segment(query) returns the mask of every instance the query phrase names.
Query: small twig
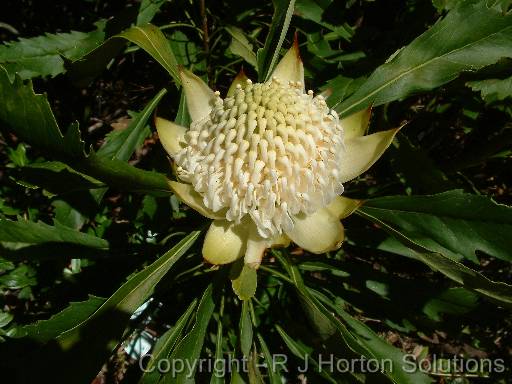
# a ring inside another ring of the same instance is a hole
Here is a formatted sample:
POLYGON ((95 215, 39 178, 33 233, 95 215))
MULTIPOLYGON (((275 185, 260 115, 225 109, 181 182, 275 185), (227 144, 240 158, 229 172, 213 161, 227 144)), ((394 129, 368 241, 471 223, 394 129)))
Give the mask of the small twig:
POLYGON ((211 67, 209 63, 209 51, 210 53, 209 44, 208 21, 207 17, 206 10, 205 0, 200 0, 200 11, 202 26, 203 48, 204 50, 207 70, 208 82, 211 88, 212 85, 211 67))

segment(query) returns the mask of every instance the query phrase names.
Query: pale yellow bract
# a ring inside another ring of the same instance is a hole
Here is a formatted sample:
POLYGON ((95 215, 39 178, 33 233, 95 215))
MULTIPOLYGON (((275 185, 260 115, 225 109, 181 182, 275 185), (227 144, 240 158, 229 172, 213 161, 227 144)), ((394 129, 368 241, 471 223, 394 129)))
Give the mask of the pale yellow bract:
POLYGON ((335 111, 329 109, 322 95, 314 96, 312 91, 305 92, 303 66, 298 49, 295 43, 276 67, 269 81, 262 83, 253 83, 243 75, 237 76, 224 100, 189 70, 181 70, 180 74, 192 123, 188 129, 161 118, 156 118, 156 126, 163 146, 176 165, 177 181, 171 181, 171 187, 182 201, 205 216, 214 219, 206 235, 203 246, 203 257, 211 264, 227 264, 243 257, 245 263, 257 269, 267 248, 287 245, 292 241, 304 249, 318 254, 339 248, 344 238, 344 230, 340 220, 353 212, 358 206, 357 201, 341 197, 344 183, 360 175, 372 166, 389 146, 398 130, 394 129, 365 136, 370 110, 365 110, 340 120, 335 111))

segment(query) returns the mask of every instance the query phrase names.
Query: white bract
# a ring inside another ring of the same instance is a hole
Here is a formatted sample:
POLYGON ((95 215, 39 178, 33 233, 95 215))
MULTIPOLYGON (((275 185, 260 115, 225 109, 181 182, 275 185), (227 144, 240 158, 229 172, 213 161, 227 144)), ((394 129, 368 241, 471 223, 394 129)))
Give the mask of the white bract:
POLYGON ((264 83, 253 83, 242 74, 236 78, 225 99, 221 98, 219 92, 213 92, 200 78, 183 69, 180 74, 192 123, 188 130, 169 121, 157 117, 156 125, 163 146, 175 162, 177 176, 180 182, 170 182, 175 193, 187 204, 206 216, 215 219, 207 233, 203 247, 203 257, 212 264, 226 264, 245 256, 245 263, 257 268, 267 248, 277 245, 287 245, 291 240, 309 252, 320 253, 339 248, 345 235, 339 219, 347 216, 357 208, 357 202, 339 196, 343 191, 343 184, 364 172, 379 158, 391 142, 397 129, 364 136, 369 119, 369 111, 363 111, 340 121, 335 111, 329 109, 323 97, 304 90, 303 66, 299 56, 298 46, 294 45, 278 64, 270 80, 264 83))

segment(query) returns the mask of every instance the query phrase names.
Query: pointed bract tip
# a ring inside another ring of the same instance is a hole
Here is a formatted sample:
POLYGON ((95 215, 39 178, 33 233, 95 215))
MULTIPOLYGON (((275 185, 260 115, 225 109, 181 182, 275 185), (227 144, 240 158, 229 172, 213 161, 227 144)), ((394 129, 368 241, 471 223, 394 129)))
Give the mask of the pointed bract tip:
POLYGON ((298 60, 302 62, 302 59, 300 55, 300 49, 298 39, 298 34, 297 30, 294 34, 293 48, 298 60))

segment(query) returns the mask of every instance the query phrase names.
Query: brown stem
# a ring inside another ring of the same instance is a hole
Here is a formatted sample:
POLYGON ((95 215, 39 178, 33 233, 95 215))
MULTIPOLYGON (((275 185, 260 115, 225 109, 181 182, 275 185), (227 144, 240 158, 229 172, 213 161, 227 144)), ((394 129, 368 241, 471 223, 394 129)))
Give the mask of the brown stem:
POLYGON ((206 11, 205 0, 200 0, 200 12, 202 24, 203 40, 203 47, 205 55, 207 66, 208 82, 211 88, 212 83, 211 68, 209 62, 209 40, 208 25, 208 21, 206 11))

